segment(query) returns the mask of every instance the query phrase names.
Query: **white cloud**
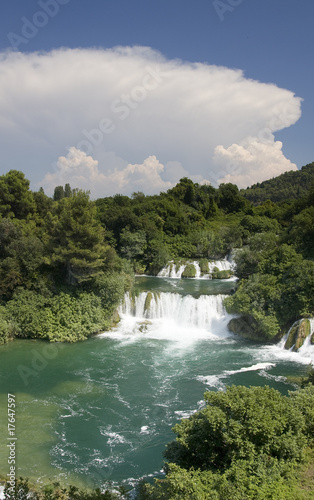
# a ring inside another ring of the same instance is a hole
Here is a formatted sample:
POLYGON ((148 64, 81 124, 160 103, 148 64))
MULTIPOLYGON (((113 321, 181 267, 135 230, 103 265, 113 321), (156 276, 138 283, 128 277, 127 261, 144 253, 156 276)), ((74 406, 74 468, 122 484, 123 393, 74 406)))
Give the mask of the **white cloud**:
POLYGON ((67 156, 60 156, 53 173, 47 173, 43 180, 42 185, 46 189, 47 193, 52 194, 52 187, 58 185, 64 185, 68 183, 73 187, 77 187, 85 190, 90 189, 94 197, 100 197, 109 196, 115 193, 123 194, 132 192, 143 191, 147 194, 155 194, 168 189, 174 185, 171 182, 163 180, 161 176, 164 170, 164 166, 159 162, 155 156, 151 156, 144 160, 143 164, 129 164, 124 168, 119 170, 115 169, 107 174, 101 173, 98 167, 98 161, 89 156, 84 152, 73 147, 70 147, 67 156))
POLYGON ((297 170, 297 166, 293 164, 283 155, 282 148, 282 143, 278 141, 261 142, 258 138, 253 137, 249 137, 240 144, 232 144, 228 149, 220 145, 215 148, 214 159, 219 171, 217 169, 218 183, 226 183, 231 182, 237 184, 240 188, 244 188, 256 183, 279 175, 289 170, 297 170))
MULTIPOLYGON (((167 60, 160 54, 149 48, 137 47, 119 47, 109 50, 83 49, 62 49, 46 53, 21 53, 11 52, 0 55, 0 144, 3 164, 7 169, 14 168, 23 170, 32 183, 33 188, 40 187, 42 178, 53 183, 59 170, 54 171, 52 166, 60 156, 66 155, 71 146, 98 161, 96 177, 104 175, 113 194, 122 189, 129 193, 138 188, 149 193, 153 180, 164 189, 164 183, 177 181, 185 174, 200 183, 205 177, 214 182, 227 178, 234 182, 250 183, 276 175, 283 170, 296 168, 283 154, 272 133, 296 123, 301 114, 301 100, 290 91, 245 78, 241 71, 204 64, 193 64, 176 60, 167 60), (227 171, 222 177, 221 173, 235 157, 240 164, 238 173, 227 171), (148 158, 157 158, 165 168, 158 172, 157 163, 148 158)), ((95 165, 86 160, 77 170, 75 180, 84 179, 86 189, 90 189, 96 196, 95 165)))

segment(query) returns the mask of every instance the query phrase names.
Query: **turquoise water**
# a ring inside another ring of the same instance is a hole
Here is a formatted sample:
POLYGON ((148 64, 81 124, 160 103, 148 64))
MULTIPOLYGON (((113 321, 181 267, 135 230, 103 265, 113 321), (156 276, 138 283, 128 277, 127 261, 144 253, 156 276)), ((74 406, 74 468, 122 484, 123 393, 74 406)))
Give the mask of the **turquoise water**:
MULTIPOLYGON (((18 474, 43 481, 58 477, 65 482, 91 486, 110 481, 132 485, 140 478, 159 474, 163 465, 162 454, 166 444, 174 437, 170 427, 203 405, 204 390, 221 390, 229 384, 270 385, 285 394, 294 387, 286 381, 285 376, 304 374, 313 354, 310 348, 298 353, 287 352, 279 345, 262 346, 231 336, 226 327, 229 318, 222 307, 223 294, 228 293, 235 283, 200 280, 177 280, 153 278, 137 278, 138 297, 136 305, 127 297, 125 307, 121 309, 122 322, 117 329, 84 342, 71 345, 56 344, 52 346, 40 341, 18 341, 0 348, 1 373, 0 377, 1 421, 0 434, 1 442, 7 441, 7 392, 15 394, 17 403, 17 442, 18 474), (158 290, 149 311, 144 309, 146 290, 158 290)), ((8 471, 7 450, 2 447, 0 458, 0 470, 3 475, 8 471)))

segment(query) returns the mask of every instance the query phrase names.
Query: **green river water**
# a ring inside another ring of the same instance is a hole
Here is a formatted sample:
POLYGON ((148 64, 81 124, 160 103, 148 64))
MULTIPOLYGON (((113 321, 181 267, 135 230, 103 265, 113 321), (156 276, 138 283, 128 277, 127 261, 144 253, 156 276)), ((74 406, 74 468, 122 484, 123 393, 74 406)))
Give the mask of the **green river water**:
POLYGON ((227 329, 229 318, 222 306, 223 295, 229 293, 235 283, 231 281, 189 280, 137 277, 137 299, 126 298, 125 306, 121 310, 122 321, 118 328, 80 343, 69 345, 58 344, 52 345, 40 341, 20 340, 0 347, 0 401, 1 405, 0 426, 1 447, 0 471, 3 476, 8 472, 7 394, 14 394, 16 399, 16 431, 17 475, 45 482, 52 478, 81 486, 100 486, 107 481, 134 485, 140 477, 146 478, 160 474, 163 464, 162 454, 166 444, 174 437, 171 429, 174 424, 202 406, 204 390, 223 390, 226 385, 234 384, 255 385, 270 385, 285 394, 295 388, 286 381, 286 376, 304 374, 313 356, 313 348, 306 346, 298 353, 285 351, 281 344, 264 346, 242 340, 230 334, 227 329), (148 290, 157 292, 150 297, 149 309, 144 310, 148 290))

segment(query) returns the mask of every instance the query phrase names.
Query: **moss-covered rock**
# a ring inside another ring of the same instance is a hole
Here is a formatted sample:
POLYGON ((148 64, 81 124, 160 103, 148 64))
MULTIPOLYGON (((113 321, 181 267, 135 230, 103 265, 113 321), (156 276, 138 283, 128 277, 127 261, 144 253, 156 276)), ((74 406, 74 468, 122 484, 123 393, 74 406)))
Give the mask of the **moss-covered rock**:
POLYGON ((180 268, 183 263, 181 260, 175 260, 174 262, 175 268, 175 272, 178 273, 180 268))
POLYGON ((285 343, 285 349, 289 350, 290 349, 295 345, 297 335, 298 327, 298 323, 296 323, 290 328, 289 333, 287 339, 285 343))
POLYGON ((208 260, 206 259, 200 259, 199 264, 202 276, 203 274, 207 274, 209 273, 209 269, 208 260))
POLYGON ((308 319, 304 319, 299 322, 295 323, 291 328, 285 344, 285 349, 289 349, 293 348, 295 352, 304 344, 305 339, 309 336, 311 332, 310 322, 308 319))
POLYGON ((228 329, 232 332, 246 339, 262 342, 269 341, 265 337, 260 331, 258 327, 258 324, 254 318, 249 315, 245 315, 247 316, 242 316, 238 318, 232 318, 228 324, 228 329))
POLYGON ((195 278, 196 274, 196 270, 194 265, 192 264, 187 264, 181 276, 183 278, 195 278))
POLYGON ((215 279, 228 279, 233 276, 233 272, 230 270, 220 270, 222 271, 217 270, 219 271, 214 271, 212 274, 212 278, 215 279))
POLYGON ((150 306, 153 299, 153 295, 152 292, 148 292, 146 296, 144 307, 144 314, 145 312, 150 310, 150 306))
POLYGON ((148 327, 152 324, 149 320, 144 320, 146 321, 141 322, 139 326, 139 331, 142 333, 146 333, 148 331, 148 327))
POLYGON ((113 314, 111 321, 111 326, 114 327, 118 325, 120 321, 120 319, 121 319, 117 309, 116 309, 113 314))
POLYGON ((304 343, 305 339, 309 336, 311 332, 311 328, 310 321, 307 319, 303 319, 300 324, 299 327, 298 332, 298 336, 296 340, 295 346, 295 350, 298 350, 304 343))

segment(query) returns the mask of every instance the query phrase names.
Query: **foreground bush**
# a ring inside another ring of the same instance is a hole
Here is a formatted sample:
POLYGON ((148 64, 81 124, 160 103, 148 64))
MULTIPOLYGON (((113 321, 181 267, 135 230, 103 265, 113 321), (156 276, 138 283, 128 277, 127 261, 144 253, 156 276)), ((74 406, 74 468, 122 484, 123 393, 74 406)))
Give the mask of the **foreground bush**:
POLYGON ((41 488, 37 488, 30 486, 27 479, 20 478, 15 481, 14 487, 7 484, 4 491, 6 500, 57 500, 125 500, 129 497, 126 490, 122 487, 120 487, 116 490, 107 489, 103 490, 97 488, 91 491, 83 490, 76 487, 75 486, 63 487, 57 482, 45 486, 41 488))
POLYGON ((314 431, 313 423, 314 393, 314 386, 310 385, 304 389, 292 393, 287 397, 268 387, 229 387, 226 392, 210 392, 205 394, 206 407, 174 427, 177 438, 167 446, 165 456, 168 461, 165 468, 167 474, 165 479, 156 481, 154 485, 144 483, 139 486, 138 495, 139 500, 159 500, 163 499, 180 500, 280 500, 308 499, 313 498, 311 491, 300 494, 298 472, 303 461, 307 447, 313 445, 314 431))

